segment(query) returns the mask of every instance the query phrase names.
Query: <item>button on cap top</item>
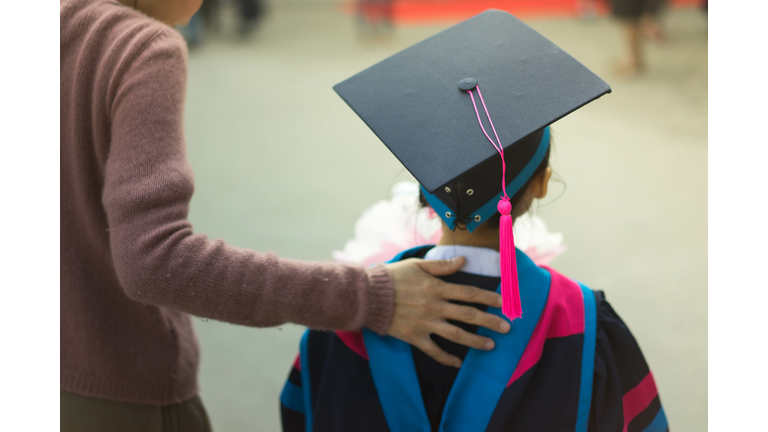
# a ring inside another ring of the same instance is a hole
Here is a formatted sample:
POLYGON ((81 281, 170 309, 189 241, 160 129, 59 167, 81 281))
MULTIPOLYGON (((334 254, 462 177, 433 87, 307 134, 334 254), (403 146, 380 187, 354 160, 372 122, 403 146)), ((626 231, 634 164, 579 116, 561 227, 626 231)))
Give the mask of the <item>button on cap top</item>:
POLYGON ((464 91, 469 91, 474 89, 477 85, 477 80, 473 78, 465 78, 459 81, 459 88, 464 91))

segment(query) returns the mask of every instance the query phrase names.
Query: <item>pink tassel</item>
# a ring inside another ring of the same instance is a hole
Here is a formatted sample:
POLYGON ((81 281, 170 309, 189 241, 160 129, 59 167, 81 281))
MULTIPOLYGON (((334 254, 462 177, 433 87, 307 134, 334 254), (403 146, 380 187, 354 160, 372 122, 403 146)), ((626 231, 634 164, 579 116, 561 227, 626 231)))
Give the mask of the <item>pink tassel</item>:
POLYGON ((471 89, 467 90, 470 96, 480 127, 485 135, 501 156, 502 168, 502 181, 501 187, 503 195, 497 207, 501 215, 500 222, 500 254, 502 309, 502 313, 511 320, 522 317, 522 309, 520 300, 513 229, 513 223, 511 215, 511 204, 506 192, 506 165, 504 157, 504 150, 489 114, 478 84, 476 89, 497 141, 493 141, 483 126, 477 106, 471 89))
POLYGON ((522 316, 522 312, 519 289, 516 260, 516 255, 513 231, 513 221, 511 215, 511 204, 507 197, 502 197, 496 208, 501 214, 499 231, 500 233, 500 253, 501 281, 502 313, 512 321, 522 316))

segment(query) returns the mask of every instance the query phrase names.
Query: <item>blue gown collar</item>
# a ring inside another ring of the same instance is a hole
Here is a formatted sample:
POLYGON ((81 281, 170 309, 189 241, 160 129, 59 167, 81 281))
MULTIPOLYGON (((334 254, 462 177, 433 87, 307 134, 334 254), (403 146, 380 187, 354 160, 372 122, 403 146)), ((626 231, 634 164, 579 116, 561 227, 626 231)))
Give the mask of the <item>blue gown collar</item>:
MULTIPOLYGON (((551 277, 548 272, 536 266, 519 248, 516 254, 524 315, 512 323, 510 331, 506 336, 481 327, 477 334, 493 339, 497 346, 490 352, 470 349, 450 392, 441 420, 440 431, 484 431, 498 402, 524 351, 547 301, 551 277)), ((366 329, 363 334, 374 382, 389 428, 394 431, 404 430, 430 432, 430 425, 423 402, 410 345, 397 339, 386 336, 382 337, 366 329)), ((404 251, 394 258, 392 262, 423 254, 424 250, 433 246, 423 246, 404 251)), ((488 308, 488 312, 504 318, 499 308, 488 308)))

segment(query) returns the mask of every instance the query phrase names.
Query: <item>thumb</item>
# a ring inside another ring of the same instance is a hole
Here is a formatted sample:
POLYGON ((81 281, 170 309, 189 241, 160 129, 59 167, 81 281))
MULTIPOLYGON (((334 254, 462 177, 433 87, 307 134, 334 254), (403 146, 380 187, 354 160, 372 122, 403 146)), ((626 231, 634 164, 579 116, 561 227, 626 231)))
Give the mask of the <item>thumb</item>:
POLYGON ((434 276, 444 276, 452 274, 459 270, 465 264, 465 259, 462 255, 448 260, 426 260, 419 263, 420 267, 426 272, 434 276))

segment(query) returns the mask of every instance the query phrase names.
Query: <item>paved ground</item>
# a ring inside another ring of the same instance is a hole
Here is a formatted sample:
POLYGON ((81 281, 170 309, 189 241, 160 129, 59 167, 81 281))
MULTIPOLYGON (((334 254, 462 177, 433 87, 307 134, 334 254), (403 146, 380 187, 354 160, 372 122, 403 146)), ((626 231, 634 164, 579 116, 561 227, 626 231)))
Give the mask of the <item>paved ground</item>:
MULTIPOLYGON (((587 23, 569 19, 535 20, 529 23, 608 81, 615 92, 555 124, 556 151, 551 164, 568 188, 559 198, 537 210, 554 231, 563 232, 569 250, 554 263, 559 270, 607 293, 608 299, 632 329, 653 369, 671 425, 675 431, 703 431, 707 429, 707 32, 705 18, 696 10, 677 11, 668 15, 669 44, 649 48, 651 70, 643 79, 622 80, 612 77, 610 66, 622 47, 614 23, 606 18, 587 23)), ((190 216, 197 230, 237 245, 299 259, 325 260, 351 236, 353 224, 362 209, 385 196, 392 182, 410 177, 396 160, 331 90, 332 85, 393 53, 442 29, 437 26, 400 28, 389 41, 363 42, 356 39, 352 20, 327 7, 275 7, 262 32, 245 42, 223 34, 191 53, 186 122, 189 157, 196 174, 196 190, 190 216)), ((293 325, 263 331, 200 320, 197 327, 203 346, 201 391, 217 431, 279 431, 278 396, 303 329, 293 325)), ((554 183, 551 197, 559 196, 565 187, 554 183)))

